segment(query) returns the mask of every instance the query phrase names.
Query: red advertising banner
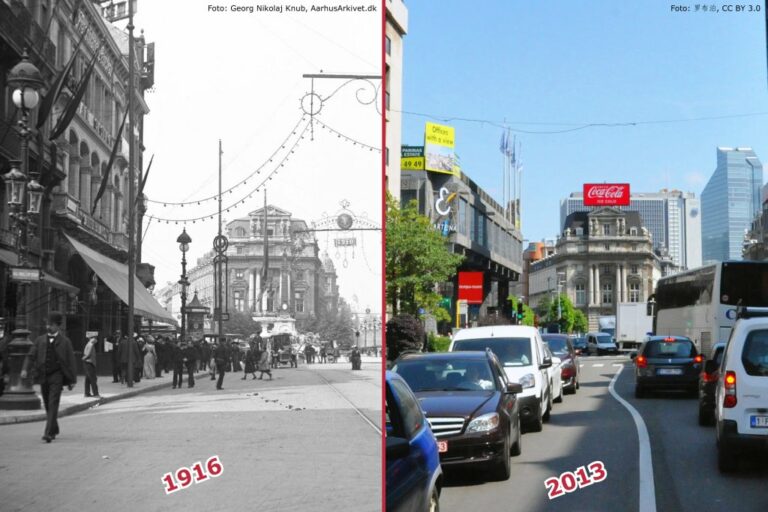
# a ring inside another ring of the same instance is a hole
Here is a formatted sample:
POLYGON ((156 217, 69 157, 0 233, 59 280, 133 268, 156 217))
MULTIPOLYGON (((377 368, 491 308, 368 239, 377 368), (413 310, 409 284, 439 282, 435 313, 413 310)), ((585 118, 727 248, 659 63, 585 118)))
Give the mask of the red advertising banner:
POLYGON ((469 304, 482 304, 484 296, 483 289, 483 272, 459 272, 458 277, 458 299, 466 301, 469 304))
POLYGON ((626 183, 611 184, 605 183, 599 184, 583 184, 583 201, 585 206, 628 206, 630 203, 630 185, 626 183))

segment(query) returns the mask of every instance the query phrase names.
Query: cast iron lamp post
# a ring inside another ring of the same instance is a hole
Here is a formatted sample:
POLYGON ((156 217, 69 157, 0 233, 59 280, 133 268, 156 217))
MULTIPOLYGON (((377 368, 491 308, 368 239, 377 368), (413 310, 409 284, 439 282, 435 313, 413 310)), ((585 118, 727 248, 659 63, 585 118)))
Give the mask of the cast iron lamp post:
POLYGON ((33 345, 27 325, 26 296, 28 282, 39 282, 41 275, 40 269, 31 267, 28 261, 28 237, 32 216, 39 213, 42 200, 43 188, 39 183, 37 173, 28 175, 28 150, 31 131, 27 125, 30 110, 35 108, 40 100, 39 91, 44 85, 40 72, 36 66, 30 62, 26 50, 20 61, 8 72, 7 83, 12 90, 12 100, 21 113, 21 117, 18 123, 18 131, 20 139, 20 161, 10 161, 11 170, 2 176, 5 183, 11 226, 11 230, 15 235, 15 247, 19 265, 11 269, 11 280, 18 282, 15 328, 12 334, 13 338, 8 347, 10 374, 9 387, 0 399, 0 409, 40 409, 41 403, 31 386, 31 377, 21 378, 21 369, 24 359, 33 345))
POLYGON ((186 229, 184 227, 182 234, 177 238, 177 242, 182 253, 182 273, 181 278, 178 282, 181 286, 181 340, 183 343, 186 339, 186 310, 187 288, 189 284, 186 273, 186 253, 192 240, 190 236, 186 233, 186 229))

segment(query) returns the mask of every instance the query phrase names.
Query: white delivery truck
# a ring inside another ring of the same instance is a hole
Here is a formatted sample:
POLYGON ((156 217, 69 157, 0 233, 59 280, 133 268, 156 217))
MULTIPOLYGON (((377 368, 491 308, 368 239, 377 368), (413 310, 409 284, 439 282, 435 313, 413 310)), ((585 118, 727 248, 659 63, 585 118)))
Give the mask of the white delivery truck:
POLYGON ((647 314, 647 308, 645 303, 617 303, 616 328, 616 343, 619 345, 620 349, 635 348, 644 341, 647 335, 652 332, 653 326, 653 317, 647 314))

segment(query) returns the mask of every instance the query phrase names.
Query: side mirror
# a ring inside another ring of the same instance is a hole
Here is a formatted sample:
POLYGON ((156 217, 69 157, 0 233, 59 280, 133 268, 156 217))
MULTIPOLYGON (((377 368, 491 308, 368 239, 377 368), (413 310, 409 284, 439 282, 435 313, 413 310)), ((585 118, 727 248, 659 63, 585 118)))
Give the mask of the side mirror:
POLYGON ((630 354, 630 359, 634 360, 637 356, 637 351, 632 351, 630 354))
POLYGON ((704 364, 704 372, 708 374, 710 374, 714 373, 718 370, 719 366, 716 360, 707 360, 704 364))
POLYGON ((544 369, 549 368, 552 366, 552 359, 548 357, 544 357, 542 364, 539 367, 540 369, 544 369))
POLYGON ((517 383, 508 383, 506 392, 509 394, 518 394, 522 393, 523 389, 521 384, 517 383))
POLYGON ((408 440, 398 437, 386 437, 386 456, 388 460, 398 460, 407 457, 410 452, 410 446, 408 440))

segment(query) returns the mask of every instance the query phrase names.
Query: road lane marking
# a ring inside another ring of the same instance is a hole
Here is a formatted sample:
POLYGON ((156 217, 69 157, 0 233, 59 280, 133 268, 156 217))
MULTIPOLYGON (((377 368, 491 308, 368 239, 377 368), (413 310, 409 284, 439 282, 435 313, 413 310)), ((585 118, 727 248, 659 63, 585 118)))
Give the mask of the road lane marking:
POLYGON ((327 378, 318 372, 315 373, 341 398, 346 401, 363 420, 370 426, 381 436, 382 432, 380 428, 369 419, 362 411, 333 385, 327 378))
POLYGON ((614 367, 623 367, 624 365, 619 363, 615 363, 611 365, 614 367))
POLYGON ((602 367, 605 365, 602 363, 595 363, 594 362, 593 367, 602 367))
POLYGON ((615 383, 624 368, 622 367, 616 373, 610 383, 609 390, 612 396, 630 412, 637 428, 639 443, 639 512, 656 512, 655 493, 652 459, 649 437, 647 428, 642 417, 638 411, 615 391, 615 383))

